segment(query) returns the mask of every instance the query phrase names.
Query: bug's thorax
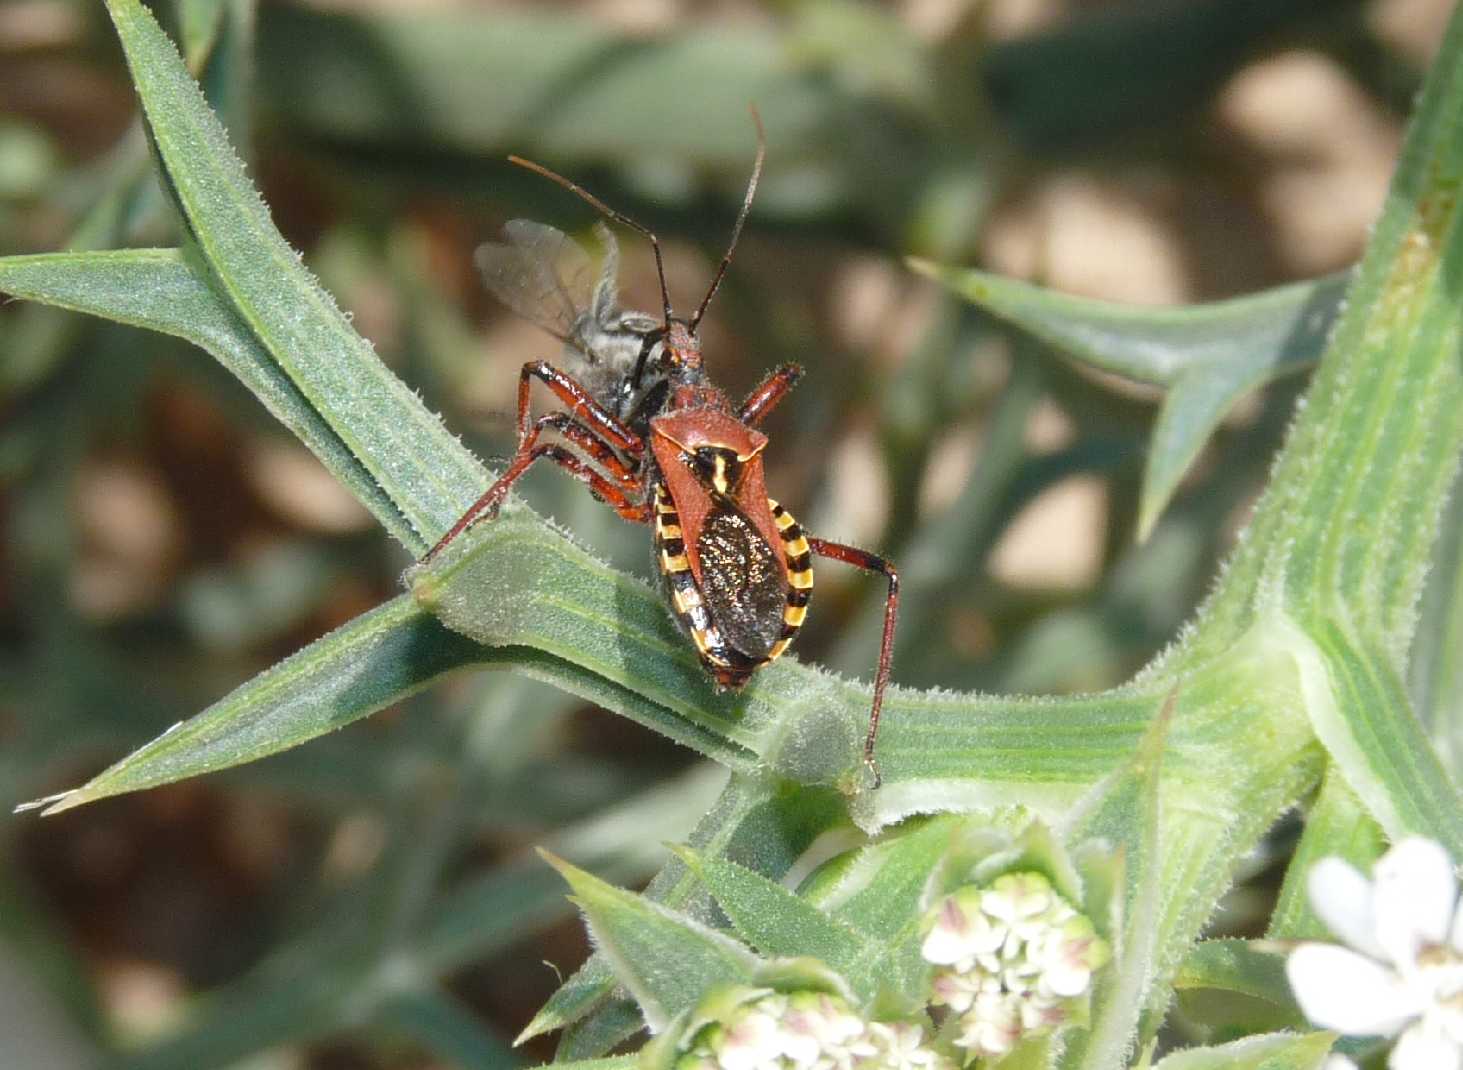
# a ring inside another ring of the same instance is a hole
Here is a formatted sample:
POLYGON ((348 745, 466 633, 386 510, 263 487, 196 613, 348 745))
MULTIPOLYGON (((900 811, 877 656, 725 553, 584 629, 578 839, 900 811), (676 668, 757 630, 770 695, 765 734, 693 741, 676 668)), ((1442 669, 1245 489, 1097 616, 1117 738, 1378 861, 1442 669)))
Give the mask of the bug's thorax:
MULTIPOLYGON (((651 449, 667 489, 681 513, 682 525, 690 532, 699 532, 710 514, 732 509, 746 517, 769 547, 780 546, 778 531, 770 511, 762 466, 762 452, 769 441, 766 436, 740 422, 730 413, 720 392, 708 387, 692 388, 678 387, 672 395, 678 401, 683 391, 693 390, 703 406, 671 405, 670 410, 651 420, 651 449)), ((699 582, 704 577, 694 541, 688 546, 692 570, 699 582)))

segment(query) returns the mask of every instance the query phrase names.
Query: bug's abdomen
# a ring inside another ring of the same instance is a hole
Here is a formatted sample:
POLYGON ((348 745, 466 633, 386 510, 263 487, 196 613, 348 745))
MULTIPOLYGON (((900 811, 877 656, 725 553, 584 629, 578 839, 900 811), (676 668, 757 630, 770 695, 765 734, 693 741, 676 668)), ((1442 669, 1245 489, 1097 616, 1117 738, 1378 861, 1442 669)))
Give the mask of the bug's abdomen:
POLYGON ((794 519, 774 501, 768 500, 783 546, 772 548, 747 516, 728 506, 711 510, 700 525, 695 544, 701 575, 699 584, 688 558, 685 538, 674 503, 663 485, 655 491, 655 540, 657 564, 678 623, 691 638, 705 667, 722 687, 740 688, 756 669, 782 655, 803 622, 813 583, 807 543, 794 519))
POLYGON ((782 627, 778 640, 769 651, 768 660, 773 660, 783 653, 796 635, 805 618, 812 591, 814 580, 811 564, 811 551, 799 525, 793 517, 774 500, 769 498, 768 503, 783 542, 782 550, 788 585, 782 615, 782 627))
POLYGON ((781 635, 785 585, 784 566, 780 556, 745 515, 725 503, 707 514, 697 534, 696 548, 700 566, 702 597, 726 644, 749 660, 764 663, 781 635))

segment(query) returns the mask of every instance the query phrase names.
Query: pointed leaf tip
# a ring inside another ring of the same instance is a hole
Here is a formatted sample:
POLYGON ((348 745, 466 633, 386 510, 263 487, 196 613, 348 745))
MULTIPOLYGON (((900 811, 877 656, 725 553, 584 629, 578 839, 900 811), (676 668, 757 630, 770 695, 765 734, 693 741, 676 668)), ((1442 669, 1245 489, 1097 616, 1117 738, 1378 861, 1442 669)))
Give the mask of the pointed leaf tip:
POLYGON ((581 892, 581 885, 587 886, 603 883, 586 871, 574 865, 545 847, 538 846, 533 849, 542 860, 562 876, 574 892, 581 892))
POLYGON ((573 892, 572 900, 580 907, 599 951, 605 956, 618 979, 632 994, 653 1031, 664 1028, 677 1014, 695 1005, 706 992, 717 985, 748 982, 759 960, 748 948, 725 934, 640 895, 609 884, 541 848, 538 853, 565 878, 573 892))
POLYGON ((26 813, 37 810, 42 810, 41 817, 48 816, 78 804, 77 802, 63 802, 78 793, 79 789, 68 790, 17 804, 13 809, 11 813, 18 814, 26 813))

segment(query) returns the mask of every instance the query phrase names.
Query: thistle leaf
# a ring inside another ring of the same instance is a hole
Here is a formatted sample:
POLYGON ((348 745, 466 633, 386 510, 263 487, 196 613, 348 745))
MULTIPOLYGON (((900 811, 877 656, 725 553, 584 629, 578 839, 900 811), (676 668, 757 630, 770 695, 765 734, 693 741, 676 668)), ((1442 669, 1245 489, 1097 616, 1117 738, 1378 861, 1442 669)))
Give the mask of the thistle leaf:
POLYGON ((284 372, 223 297, 209 284, 207 269, 191 263, 182 251, 170 248, 46 254, 0 258, 0 292, 180 337, 207 351, 240 380, 289 430, 296 434, 390 533, 410 549, 426 548, 401 511, 336 432, 284 372))
POLYGON ((1141 382, 1169 388, 1153 432, 1139 509, 1138 538, 1145 540, 1196 456, 1233 405, 1245 394, 1271 380, 1309 367, 1319 358, 1351 277, 1350 271, 1224 301, 1181 308, 1147 308, 1072 296, 979 270, 947 268, 912 259, 912 268, 933 278, 991 314, 1085 364, 1141 382))
POLYGON ((219 291, 257 341, 404 515, 417 535, 410 548, 417 552, 436 541, 486 487, 486 473, 478 463, 380 360, 280 235, 216 118, 170 40, 138 0, 109 0, 108 8, 119 35, 169 191, 219 291))
POLYGON ((652 1031, 659 1031, 678 1014, 693 1007, 708 990, 718 985, 751 982, 758 958, 740 944, 689 918, 641 896, 618 889, 546 852, 540 852, 569 883, 599 949, 613 967, 617 979, 633 993, 652 1031))
POLYGON ((414 692, 453 668, 484 661, 487 654, 467 639, 448 630, 404 595, 346 624, 258 676, 202 712, 173 727, 73 791, 25 806, 48 805, 45 813, 52 814, 100 799, 222 769, 284 750, 359 719, 414 692))
POLYGON ((1333 1033, 1312 1033, 1303 1035, 1279 1034, 1252 1036, 1224 1045, 1183 1050, 1172 1053, 1156 1063, 1153 1070, 1319 1070, 1325 1064, 1335 1038, 1333 1033))
POLYGON ((872 949, 869 941, 851 927, 840 922, 774 881, 728 860, 702 856, 684 847, 676 852, 706 885, 740 937, 766 956, 813 956, 854 982, 851 971, 872 949))

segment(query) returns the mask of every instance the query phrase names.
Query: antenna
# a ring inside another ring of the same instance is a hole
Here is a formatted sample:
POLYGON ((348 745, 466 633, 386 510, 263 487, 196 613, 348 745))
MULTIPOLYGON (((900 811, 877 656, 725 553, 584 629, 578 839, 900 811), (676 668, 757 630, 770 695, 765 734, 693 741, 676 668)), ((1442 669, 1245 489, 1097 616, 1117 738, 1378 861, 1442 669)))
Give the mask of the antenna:
MULTIPOLYGON (((657 268, 660 286, 662 292, 665 329, 669 331, 672 309, 664 270, 662 252, 656 235, 643 225, 615 210, 574 182, 540 164, 515 155, 509 155, 509 162, 538 174, 558 184, 584 200, 603 215, 644 235, 651 243, 657 268)), ((740 230, 740 220, 736 229, 740 230)), ((760 169, 760 153, 758 163, 760 169)))
POLYGON ((754 165, 742 206, 733 229, 729 245, 706 294, 688 325, 690 332, 694 334, 713 297, 717 291, 729 266, 739 237, 751 207, 764 162, 766 147, 765 131, 756 105, 748 105, 757 135, 757 147, 754 165))

